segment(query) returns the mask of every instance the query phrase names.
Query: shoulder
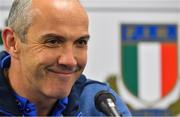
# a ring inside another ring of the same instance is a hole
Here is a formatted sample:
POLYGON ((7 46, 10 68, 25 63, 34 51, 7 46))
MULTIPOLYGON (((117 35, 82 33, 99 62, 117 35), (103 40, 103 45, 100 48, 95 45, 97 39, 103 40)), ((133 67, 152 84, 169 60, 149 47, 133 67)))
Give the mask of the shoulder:
POLYGON ((95 94, 97 91, 104 90, 102 89, 107 90, 110 88, 107 83, 101 82, 94 80, 93 80, 86 78, 86 76, 85 75, 81 75, 80 79, 76 82, 79 83, 83 86, 82 94, 84 91, 91 91, 92 90, 95 94))
POLYGON ((121 99, 119 95, 118 95, 111 89, 107 83, 103 83, 98 81, 87 79, 83 74, 77 82, 79 82, 79 86, 81 83, 81 92, 79 96, 80 96, 80 108, 82 111, 83 115, 99 116, 103 116, 103 114, 96 109, 94 102, 94 98, 96 94, 100 91, 105 90, 113 94, 116 99, 116 104, 118 107, 119 112, 123 114, 124 115, 130 115, 129 111, 126 106, 121 99))

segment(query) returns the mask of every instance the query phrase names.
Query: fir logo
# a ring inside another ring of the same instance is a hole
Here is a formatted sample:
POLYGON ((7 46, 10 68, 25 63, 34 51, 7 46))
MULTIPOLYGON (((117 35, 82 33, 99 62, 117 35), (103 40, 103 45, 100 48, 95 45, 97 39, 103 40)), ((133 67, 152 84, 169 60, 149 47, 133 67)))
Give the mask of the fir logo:
POLYGON ((122 70, 123 82, 125 86, 131 94, 144 101, 148 103, 149 102, 151 103, 159 100, 168 95, 173 89, 176 86, 178 78, 178 66, 177 37, 177 25, 171 24, 154 25, 148 24, 149 25, 137 24, 122 24, 121 27, 121 44, 122 70))

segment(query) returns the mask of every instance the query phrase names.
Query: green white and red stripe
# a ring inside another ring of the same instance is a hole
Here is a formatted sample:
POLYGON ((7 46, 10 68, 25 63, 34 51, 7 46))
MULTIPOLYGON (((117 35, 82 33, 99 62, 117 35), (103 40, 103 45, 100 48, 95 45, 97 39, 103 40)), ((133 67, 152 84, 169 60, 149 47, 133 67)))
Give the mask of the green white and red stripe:
POLYGON ((131 93, 139 98, 149 102, 155 101, 165 96, 171 91, 172 91, 177 81, 178 67, 177 58, 177 43, 159 42, 141 42, 137 43, 130 43, 122 44, 122 68, 123 80, 127 88, 131 93))

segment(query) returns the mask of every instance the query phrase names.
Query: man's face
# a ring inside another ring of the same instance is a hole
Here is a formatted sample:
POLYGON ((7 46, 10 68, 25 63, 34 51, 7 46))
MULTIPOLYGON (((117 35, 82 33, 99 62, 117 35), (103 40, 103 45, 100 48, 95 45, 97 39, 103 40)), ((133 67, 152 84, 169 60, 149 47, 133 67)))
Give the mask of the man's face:
POLYGON ((34 93, 47 96, 55 98, 62 98, 68 96, 74 83, 79 77, 83 71, 87 61, 87 53, 88 31, 88 19, 86 14, 79 5, 78 3, 74 2, 64 0, 59 3, 49 5, 49 3, 41 2, 42 6, 46 6, 43 8, 38 6, 38 2, 36 5, 34 2, 35 15, 33 19, 33 23, 28 30, 27 37, 27 42, 25 43, 20 42, 20 52, 19 57, 20 65, 24 79, 26 79, 21 81, 34 93))

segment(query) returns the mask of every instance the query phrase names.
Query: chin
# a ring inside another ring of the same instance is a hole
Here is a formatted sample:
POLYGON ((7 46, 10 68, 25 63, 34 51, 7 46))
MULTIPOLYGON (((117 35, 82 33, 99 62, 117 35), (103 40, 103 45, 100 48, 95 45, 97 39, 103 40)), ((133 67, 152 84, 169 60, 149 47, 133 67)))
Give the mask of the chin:
POLYGON ((45 93, 46 96, 49 97, 57 99, 61 99, 69 96, 71 90, 69 89, 70 90, 66 89, 62 89, 56 90, 58 89, 52 90, 54 89, 50 90, 46 90, 45 93))

